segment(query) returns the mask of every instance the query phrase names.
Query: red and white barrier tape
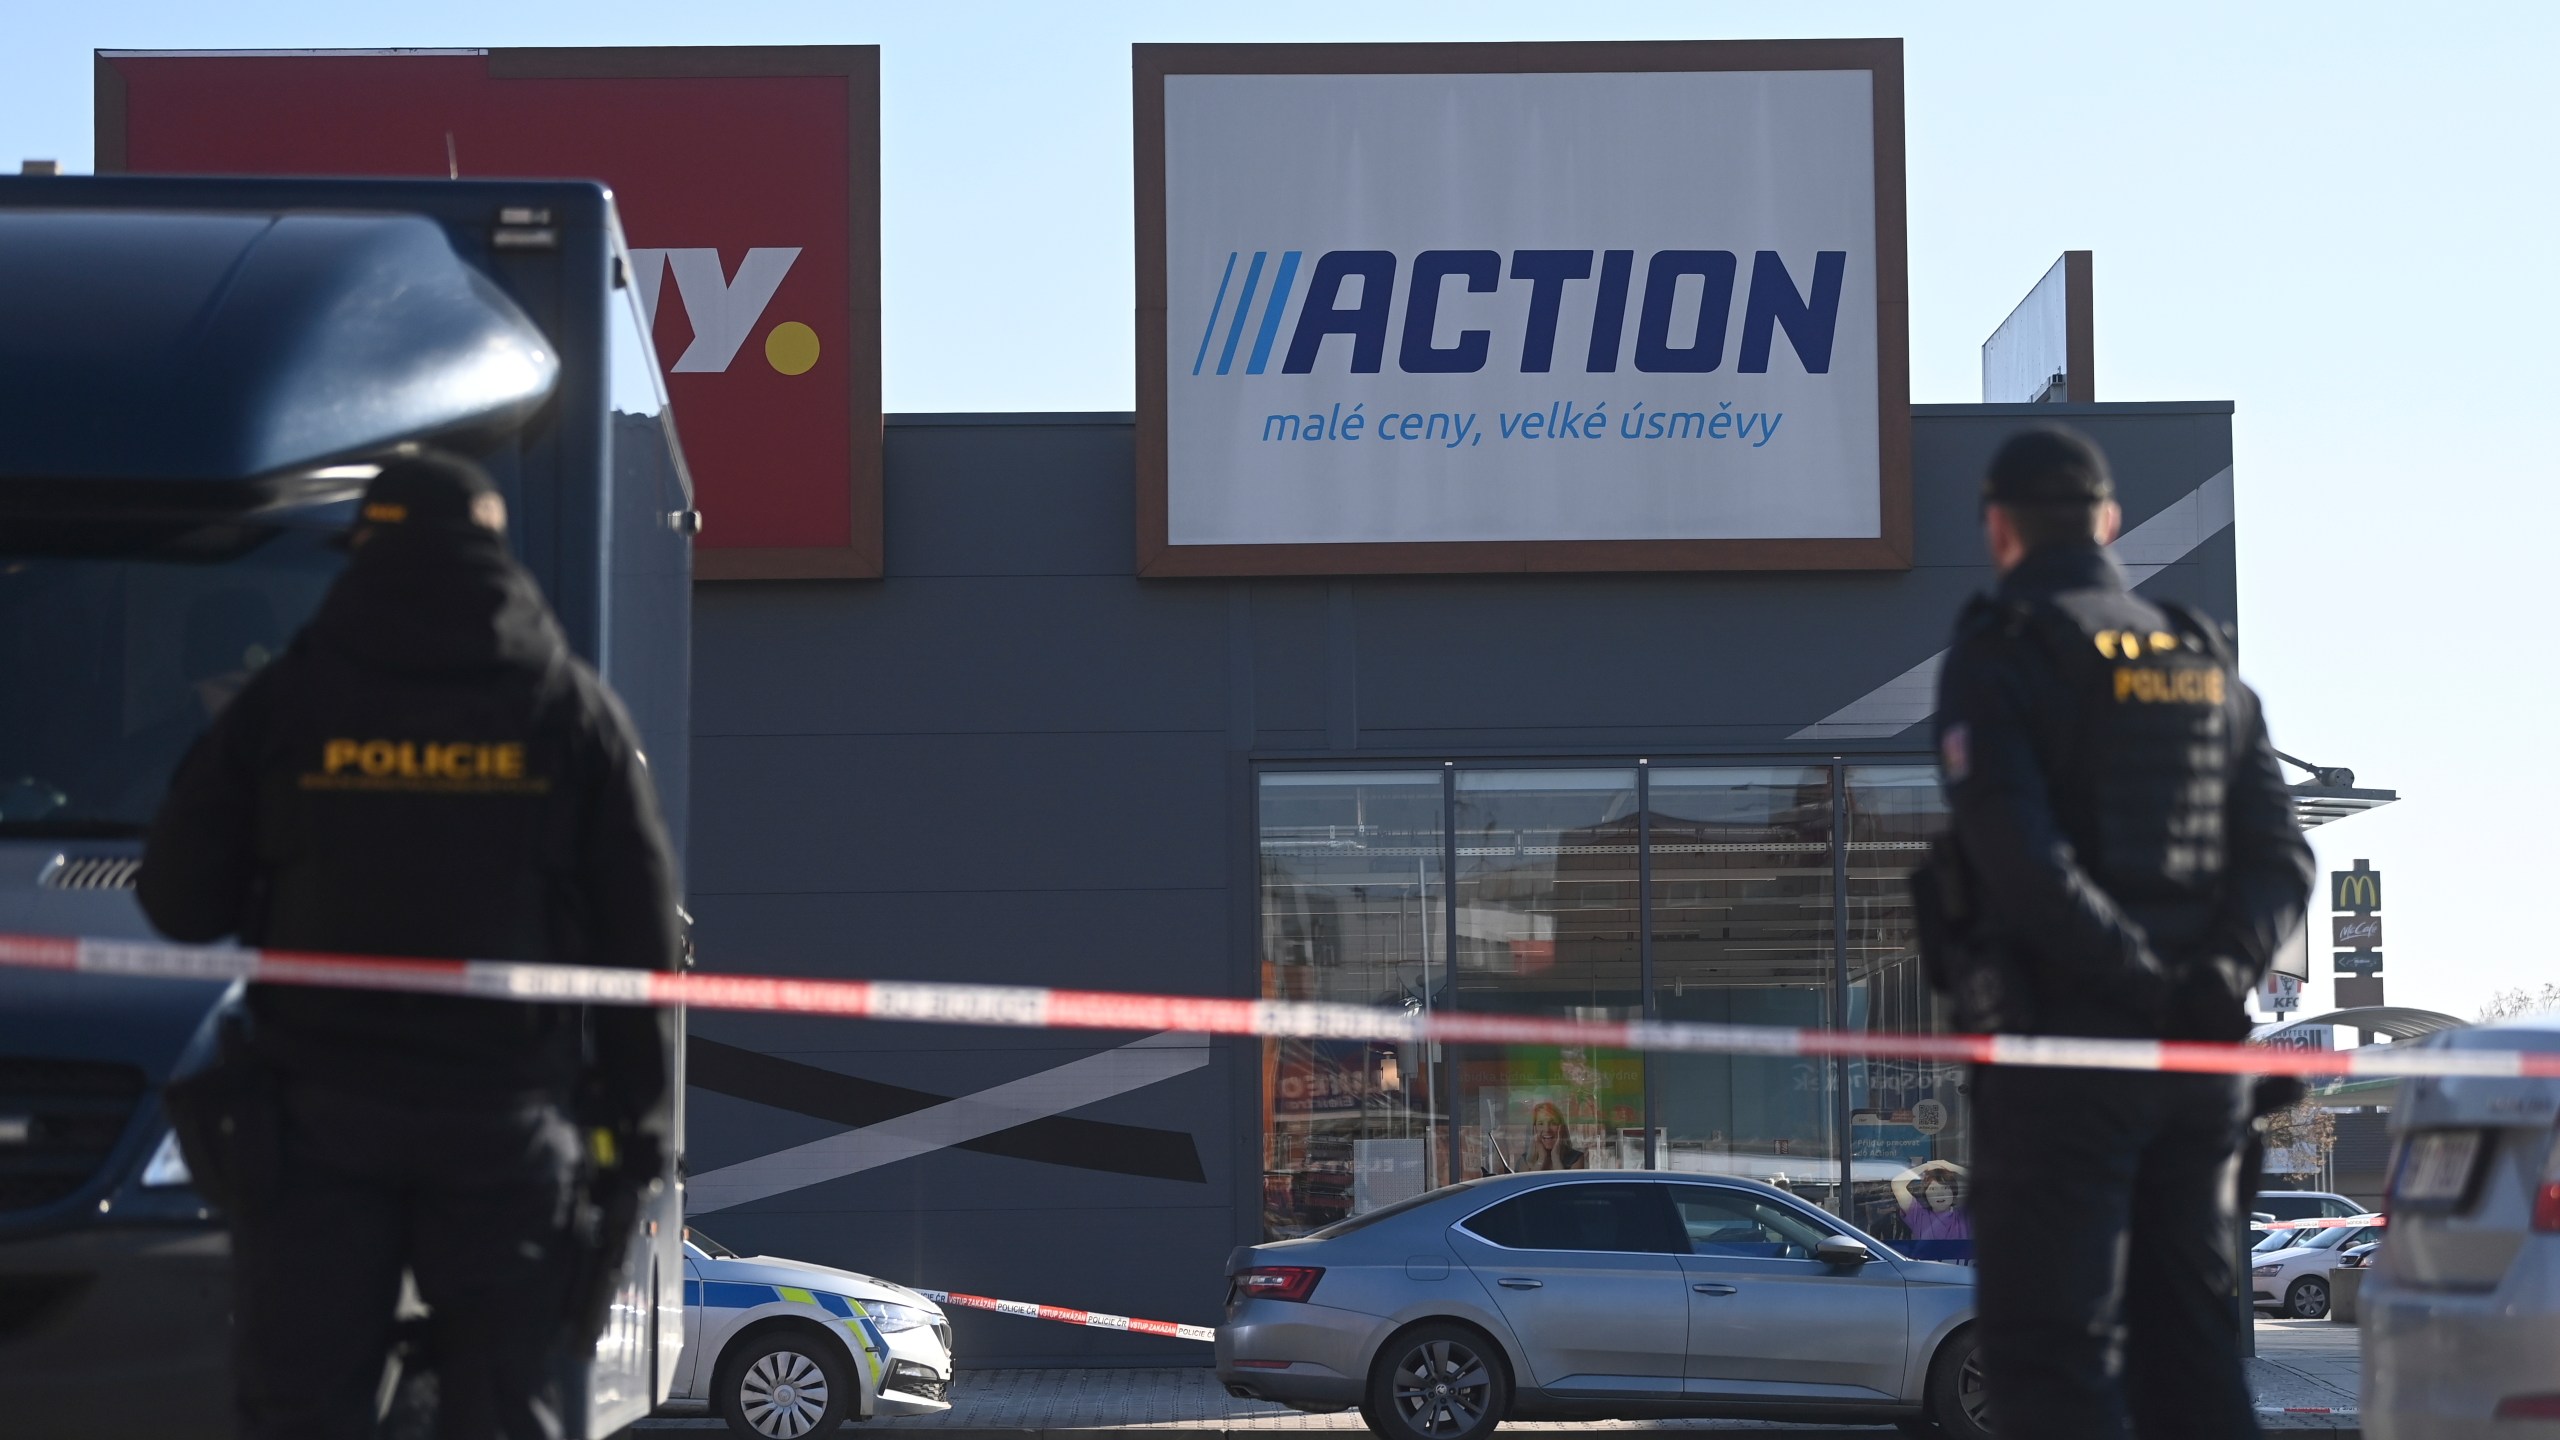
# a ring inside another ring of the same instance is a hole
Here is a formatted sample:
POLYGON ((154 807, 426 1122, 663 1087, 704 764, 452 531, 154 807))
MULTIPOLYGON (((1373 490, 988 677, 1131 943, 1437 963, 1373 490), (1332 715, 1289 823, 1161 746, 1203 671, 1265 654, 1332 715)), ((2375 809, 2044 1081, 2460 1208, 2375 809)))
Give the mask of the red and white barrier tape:
POLYGON ((1205 998, 1005 986, 654 972, 533 962, 367 957, 0 934, 0 966, 116 976, 353 988, 534 1002, 670 1006, 960 1025, 1462 1044, 1583 1046, 1633 1051, 1882 1058, 2143 1072, 2515 1078, 2560 1076, 2560 1052, 2422 1049, 2394 1045, 2329 1052, 2200 1042, 2001 1035, 1922 1035, 1655 1020, 1614 1022, 1468 1012, 1430 1012, 1318 1002, 1205 998))
POLYGON ((1210 1327, 1123 1316, 960 1293, 921 1289, 916 1292, 944 1306, 954 1306, 1086 1327, 1113 1330, 1209 1343, 1215 1342, 1216 1330, 1210 1327))

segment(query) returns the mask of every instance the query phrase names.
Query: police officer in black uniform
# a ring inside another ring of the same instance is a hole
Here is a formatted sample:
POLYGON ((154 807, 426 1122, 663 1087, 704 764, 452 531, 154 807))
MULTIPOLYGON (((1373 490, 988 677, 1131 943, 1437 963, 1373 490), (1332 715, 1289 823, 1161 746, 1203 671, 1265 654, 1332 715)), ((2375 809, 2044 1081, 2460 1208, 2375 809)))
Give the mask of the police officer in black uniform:
MULTIPOLYGON (((2225 632, 2198 612, 2137 597, 2107 549, 2121 523, 2103 454, 2081 434, 2043 426, 2012 437, 1993 459, 1983 492, 1986 539, 2002 579, 1965 609, 1940 679, 1937 736, 1956 866, 1976 962, 1955 984, 1960 1022, 2034 1034, 2236 1041, 2249 1031, 2245 997, 2306 908, 2313 869, 2254 694, 2237 680, 2225 632)), ((2234 1170, 2248 1116, 2245 1082, 2230 1076, 1985 1068, 1974 1077, 1974 1225, 1988 1405, 2001 1438, 2207 1440, 2258 1433, 2240 1358, 2234 1288, 2234 1170)))
MULTIPOLYGON (((514 959, 659 969, 675 965, 680 939, 670 851, 630 721, 595 673, 573 656, 534 582, 506 551, 503 502, 477 465, 432 452, 389 461, 363 497, 348 566, 287 652, 260 670, 186 755, 148 838, 138 896, 153 923, 172 938, 346 954, 514 959)), ((567 1240, 584 1155, 581 1126, 599 1121, 624 1138, 623 1164, 649 1167, 663 1142, 671 1032, 665 1012, 253 985, 240 1050, 224 1062, 267 1076, 268 1122, 247 1114, 231 1201, 239 1420, 253 1440, 370 1435, 404 1268, 429 1307, 442 1433, 453 1440, 557 1436, 562 1402, 546 1390, 569 1310, 575 1249, 567 1240)))

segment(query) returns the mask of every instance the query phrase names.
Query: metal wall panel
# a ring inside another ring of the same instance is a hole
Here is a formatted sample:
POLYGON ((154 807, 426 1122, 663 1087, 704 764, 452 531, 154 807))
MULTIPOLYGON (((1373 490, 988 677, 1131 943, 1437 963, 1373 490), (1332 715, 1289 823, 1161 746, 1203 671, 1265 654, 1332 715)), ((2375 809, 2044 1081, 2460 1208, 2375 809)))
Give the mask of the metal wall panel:
MULTIPOLYGON (((696 590, 693 904, 709 969, 1256 994, 1251 766, 1469 757, 1919 756, 1929 748, 1925 724, 1856 737, 1801 733, 1911 672, 1945 646, 1956 605, 1992 578, 1981 552, 1975 486, 1992 449, 2019 424, 2053 418, 2080 425, 2110 451, 2130 530, 2161 516, 2175 555, 2143 589, 2230 617, 2236 600, 2229 405, 1917 406, 1914 417, 1915 564, 1907 572, 1139 580, 1134 573, 1130 421, 1110 415, 893 417, 887 432, 887 579, 710 586, 696 590)), ((866 1270, 900 1282, 1209 1324, 1218 1316, 1225 1251, 1258 1235, 1257 1051, 1220 1042, 1208 1064, 998 1133, 703 1215, 724 1243, 866 1270)), ((690 1159, 696 1176, 1039 1074, 1137 1039, 696 1015, 693 1030, 728 1060, 696 1071, 690 1159)), ((965 1312, 956 1317, 964 1365, 1207 1362, 1205 1347, 965 1312)))

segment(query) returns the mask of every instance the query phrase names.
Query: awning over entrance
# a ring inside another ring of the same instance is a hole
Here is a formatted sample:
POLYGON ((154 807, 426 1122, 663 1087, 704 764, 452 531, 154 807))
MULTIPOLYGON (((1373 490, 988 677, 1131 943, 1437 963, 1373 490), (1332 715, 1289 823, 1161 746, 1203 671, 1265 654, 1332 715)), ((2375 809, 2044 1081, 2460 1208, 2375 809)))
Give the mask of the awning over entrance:
POLYGON ((2396 801, 2396 791, 2390 790, 2324 786, 2314 781, 2305 781, 2291 786, 2298 823, 2306 830, 2396 801))

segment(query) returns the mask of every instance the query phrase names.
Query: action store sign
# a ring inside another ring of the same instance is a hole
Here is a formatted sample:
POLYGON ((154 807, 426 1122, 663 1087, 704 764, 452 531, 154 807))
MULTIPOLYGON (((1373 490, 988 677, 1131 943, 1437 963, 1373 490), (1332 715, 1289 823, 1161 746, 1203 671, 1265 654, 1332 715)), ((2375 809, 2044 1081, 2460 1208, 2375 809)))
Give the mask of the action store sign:
POLYGON ((1899 567, 1908 563, 1908 415, 1899 45, 1893 41, 1497 46, 1140 46, 1137 53, 1140 346, 1140 569, 1156 575, 1424 571, 1899 567))
POLYGON ((102 52, 97 63, 99 168, 139 173, 593 178, 612 186, 632 251, 635 287, 649 315, 705 519, 695 569, 702 579, 862 577, 880 574, 878 51, 874 46, 355 52, 102 52))

